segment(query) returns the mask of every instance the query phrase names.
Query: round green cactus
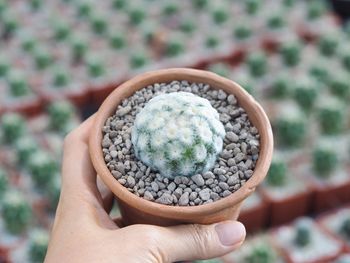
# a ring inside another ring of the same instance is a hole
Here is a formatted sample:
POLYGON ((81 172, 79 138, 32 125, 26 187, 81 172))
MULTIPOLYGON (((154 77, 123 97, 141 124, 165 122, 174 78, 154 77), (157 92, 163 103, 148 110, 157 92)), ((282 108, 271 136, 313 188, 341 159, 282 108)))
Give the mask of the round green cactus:
POLYGON ((229 77, 230 73, 230 66, 224 63, 222 63, 218 62, 218 63, 211 64, 208 68, 208 70, 217 74, 224 77, 229 77))
POLYGON ((278 156, 274 155, 274 157, 272 161, 268 172, 267 179, 267 183, 272 186, 275 187, 282 186, 286 183, 286 179, 287 167, 286 162, 282 160, 283 159, 278 156))
POLYGON ((28 95, 30 93, 30 89, 26 79, 23 73, 17 70, 13 70, 9 72, 8 77, 8 82, 10 90, 10 94, 15 97, 20 97, 28 95))
POLYGON ((287 98, 291 92, 291 85, 292 81, 288 75, 284 73, 280 74, 275 78, 271 84, 271 94, 273 98, 281 99, 283 98, 287 98))
POLYGON ((221 25, 227 21, 229 17, 229 13, 226 7, 217 7, 217 8, 213 10, 212 14, 212 18, 215 24, 221 25))
POLYGON ((120 32, 114 32, 109 36, 109 40, 110 46, 114 49, 122 49, 126 44, 126 40, 124 35, 120 32))
POLYGON ((61 41, 67 39, 71 32, 70 27, 70 25, 66 22, 58 19, 54 21, 53 26, 54 36, 56 40, 61 41))
POLYGON ((282 59, 285 65, 290 66, 295 66, 300 63, 301 57, 301 53, 302 45, 298 42, 294 41, 292 42, 288 42, 282 45, 280 49, 280 53, 282 57, 282 59))
POLYGON ((205 46, 210 49, 216 48, 219 44, 220 42, 219 38, 214 35, 210 35, 206 38, 205 42, 205 46))
POLYGON ((345 237, 349 240, 350 240, 350 217, 347 217, 342 223, 340 229, 340 231, 339 231, 341 235, 345 237))
POLYGON ((268 244, 262 243, 263 244, 259 244, 253 247, 252 251, 244 258, 244 262, 247 263, 268 263, 275 262, 275 255, 272 249, 268 244))
POLYGON ((14 142, 20 138, 24 133, 26 129, 25 121, 23 117, 21 115, 14 113, 7 113, 2 116, 1 121, 1 127, 3 138, 5 142, 10 144, 14 142))
POLYGON ((3 57, 5 56, 0 56, 0 78, 6 76, 6 75, 10 68, 10 63, 7 58, 3 57))
POLYGON ((244 21, 242 24, 242 22, 237 25, 234 29, 234 31, 233 33, 235 38, 240 39, 238 40, 243 40, 249 38, 252 34, 252 29, 250 23, 249 25, 249 21, 244 21))
POLYGON ((181 39, 177 38, 172 38, 174 39, 170 39, 166 45, 165 50, 165 55, 170 57, 174 57, 180 55, 182 52, 183 54, 184 48, 183 42, 181 39))
POLYGON ((37 42, 34 36, 28 33, 23 33, 19 35, 21 42, 21 48, 25 51, 31 53, 34 51, 37 44, 37 42))
POLYGON ((35 52, 34 56, 36 67, 40 70, 44 69, 51 65, 53 61, 53 58, 49 51, 42 48, 38 48, 35 52))
POLYGON ((133 9, 129 10, 129 20, 132 25, 137 25, 141 24, 144 20, 146 16, 146 14, 144 10, 140 8, 131 8, 133 9))
POLYGON ((0 204, 2 203, 2 199, 7 189, 9 184, 7 176, 6 171, 0 167, 0 204))
POLYGON ((121 10, 125 8, 127 6, 128 2, 127 0, 113 0, 112 2, 112 6, 114 9, 121 10))
POLYGON ((212 168, 218 155, 222 150, 225 131, 223 124, 219 120, 219 114, 211 105, 209 101, 193 94, 185 92, 176 92, 178 93, 163 94, 151 99, 136 117, 134 126, 132 132, 132 141, 136 157, 153 169, 160 172, 163 176, 171 178, 179 175, 186 176, 191 176, 195 174, 204 172, 212 168))
POLYGON ((36 152, 39 148, 37 143, 36 143, 35 139, 29 136, 25 136, 20 138, 19 138, 15 145, 16 152, 17 158, 17 162, 19 165, 26 166, 32 154, 36 152))
POLYGON ((339 43, 339 35, 328 34, 321 37, 318 43, 319 49, 321 54, 328 57, 331 56, 332 56, 336 53, 339 43))
POLYGON ((261 5, 261 1, 259 0, 246 0, 245 2, 244 0, 245 8, 246 12, 251 15, 255 15, 259 10, 261 5))
POLYGON ((303 78, 305 79, 301 79, 296 83, 294 91, 294 96, 295 100, 298 104, 305 112, 309 112, 314 106, 317 96, 317 90, 316 85, 317 85, 313 79, 307 78, 303 78))
POLYGON ((316 80, 322 83, 327 83, 329 80, 331 75, 328 61, 323 59, 318 59, 310 66, 309 71, 310 76, 311 76, 316 80))
POLYGON ((194 8, 199 9, 199 10, 203 9, 207 7, 209 3, 209 0, 194 0, 192 1, 191 1, 194 8))
POLYGON ((67 70, 61 67, 56 67, 53 72, 53 83, 54 87, 58 88, 62 88, 69 83, 70 79, 70 76, 67 70))
POLYGON ((71 40, 71 47, 73 60, 76 62, 80 62, 85 56, 88 50, 88 48, 87 41, 83 38, 80 36, 74 36, 71 40))
POLYGON ((182 21, 181 22, 179 26, 179 29, 183 32, 189 35, 193 33, 195 31, 196 27, 196 26, 193 20, 191 19, 186 19, 182 21))
POLYGON ((329 86, 332 93, 341 99, 348 100, 350 96, 350 79, 349 72, 339 71, 334 73, 331 78, 329 82, 329 86))
POLYGON ((255 77, 260 77, 266 74, 267 70, 267 58, 265 53, 260 52, 256 52, 248 55, 247 60, 247 65, 252 76, 255 77))
POLYGON ((300 218, 296 223, 296 231, 294 241, 296 245, 300 247, 304 247, 310 244, 312 235, 311 236, 312 226, 311 227, 312 222, 307 218, 300 218))
POLYGON ((290 107, 286 106, 286 109, 282 113, 280 117, 276 120, 275 124, 276 136, 278 141, 282 146, 287 147, 296 147, 302 144, 306 134, 306 130, 305 117, 296 107, 290 107))
POLYGON ((104 75, 106 70, 102 60, 98 57, 92 55, 87 58, 87 67, 88 73, 91 77, 96 78, 100 77, 104 75))
POLYGON ((30 233, 29 240, 29 254, 30 262, 35 263, 43 262, 47 251, 49 241, 49 237, 48 232, 42 229, 35 229, 30 233))
POLYGON ((321 178, 328 178, 335 169, 337 165, 338 161, 336 150, 329 144, 321 141, 313 151, 313 168, 316 173, 316 175, 320 177, 321 178))
POLYGON ((164 5, 163 10, 162 12, 164 16, 171 16, 177 14, 179 11, 179 7, 177 3, 175 2, 169 2, 164 5))
POLYGON ((9 11, 8 11, 4 13, 2 17, 2 21, 3 35, 5 38, 11 35, 17 30, 18 26, 18 22, 15 14, 9 11))
POLYGON ((64 101, 58 101, 51 104, 48 108, 48 112, 50 119, 50 127, 55 130, 58 131, 62 131, 64 132, 71 121, 74 114, 74 108, 73 106, 70 102, 62 100, 64 101))
POLYGON ((108 23, 104 16, 99 14, 93 14, 90 18, 91 29, 92 29, 94 33, 99 34, 103 34, 107 31, 108 25, 108 23))
POLYGON ((307 5, 307 18, 310 20, 314 20, 320 17, 324 14, 326 13, 327 9, 325 2, 322 0, 311 0, 313 1, 309 1, 307 5))
POLYGON ((339 53, 340 58, 343 66, 349 73, 350 71, 350 47, 346 45, 346 46, 341 49, 339 53))
POLYGON ((130 67, 133 69, 137 69, 141 68, 147 64, 148 63, 148 59, 146 54, 145 53, 145 52, 140 51, 131 55, 130 60, 130 67))
POLYGON ((322 133, 329 135, 339 134, 343 131, 345 124, 345 108, 342 102, 335 98, 329 97, 328 97, 326 101, 322 103, 318 110, 318 120, 322 133))
POLYGON ((58 169, 58 164, 47 152, 41 151, 35 151, 30 158, 28 165, 31 176, 33 180, 37 187, 41 188, 40 189, 44 188, 45 189, 51 182, 53 177, 57 171, 58 169))
POLYGON ((282 28, 286 25, 286 23, 285 19, 282 14, 278 13, 272 13, 267 19, 267 25, 270 29, 275 30, 282 28))
POLYGON ((87 0, 83 1, 79 1, 78 4, 77 8, 77 12, 80 17, 86 18, 90 16, 93 9, 93 7, 91 1, 87 0))
POLYGON ((32 211, 30 205, 27 201, 25 197, 19 192, 12 190, 6 193, 3 200, 2 211, 2 215, 6 228, 10 233, 15 234, 20 234, 24 232, 28 227, 31 221, 32 217, 32 211))

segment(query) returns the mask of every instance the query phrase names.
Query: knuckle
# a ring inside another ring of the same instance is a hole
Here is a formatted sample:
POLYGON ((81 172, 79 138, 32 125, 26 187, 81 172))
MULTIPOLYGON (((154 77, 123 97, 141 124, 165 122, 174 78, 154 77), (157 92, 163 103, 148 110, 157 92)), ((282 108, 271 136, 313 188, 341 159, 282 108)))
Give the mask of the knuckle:
POLYGON ((192 224, 191 227, 191 237, 193 240, 194 246, 197 251, 197 255, 202 255, 205 257, 206 253, 207 254, 211 247, 212 241, 212 237, 211 232, 207 227, 200 225, 196 224, 192 224))

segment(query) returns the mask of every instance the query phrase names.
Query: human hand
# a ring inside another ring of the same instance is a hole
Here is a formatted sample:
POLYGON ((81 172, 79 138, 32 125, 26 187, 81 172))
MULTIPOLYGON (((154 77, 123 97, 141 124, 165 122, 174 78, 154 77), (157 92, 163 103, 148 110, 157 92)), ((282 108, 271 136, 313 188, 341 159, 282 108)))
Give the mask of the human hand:
POLYGON ((150 225, 133 225, 122 228, 118 227, 109 215, 113 195, 109 192, 100 191, 97 185, 96 173, 91 163, 88 151, 88 135, 93 123, 93 116, 65 137, 62 171, 62 189, 45 261, 46 263, 65 262, 83 263, 148 262, 153 263, 200 259, 206 259, 221 256, 239 247, 245 239, 245 228, 241 223, 234 221, 227 221, 211 225, 199 225, 193 224, 168 227, 162 227, 150 225))

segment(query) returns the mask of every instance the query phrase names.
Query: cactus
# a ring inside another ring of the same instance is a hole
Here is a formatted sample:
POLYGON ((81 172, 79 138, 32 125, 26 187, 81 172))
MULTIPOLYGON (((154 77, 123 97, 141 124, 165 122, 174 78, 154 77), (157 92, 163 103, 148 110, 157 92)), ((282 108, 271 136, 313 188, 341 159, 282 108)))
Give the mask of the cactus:
POLYGON ((326 102, 322 103, 318 110, 318 120, 322 133, 329 135, 339 134, 343 131, 345 124, 345 108, 342 102, 335 98, 329 97, 328 97, 326 102))
POLYGON ((208 48, 214 48, 218 46, 220 42, 220 39, 214 35, 210 35, 206 38, 205 42, 205 46, 208 48))
POLYGON ((340 234, 345 237, 349 240, 350 240, 350 217, 347 217, 342 223, 340 229, 340 234))
POLYGON ((311 76, 316 80, 322 83, 328 83, 329 80, 331 75, 330 72, 329 66, 329 62, 327 60, 321 59, 319 59, 316 61, 310 66, 309 71, 310 76, 311 76))
POLYGON ((283 73, 282 74, 280 73, 274 80, 271 84, 271 93, 272 97, 279 99, 287 98, 288 96, 291 92, 291 85, 292 81, 288 75, 283 73))
POLYGON ((148 60, 147 56, 146 56, 145 52, 139 52, 132 54, 132 56, 130 58, 130 65, 132 69, 137 69, 141 68, 147 64, 148 60))
POLYGON ((10 36, 17 30, 18 26, 18 22, 16 19, 16 18, 15 14, 9 11, 8 11, 4 13, 2 17, 2 22, 3 36, 6 38, 10 36))
POLYGON ((247 74, 239 74, 235 76, 235 81, 245 89, 249 94, 254 95, 254 85, 253 83, 247 74))
POLYGON ((3 197, 7 189, 9 184, 7 176, 6 171, 0 167, 0 204, 2 203, 3 197))
MULTIPOLYGON (((344 46, 344 47, 340 49, 339 56, 340 56, 341 62, 344 68, 349 72, 350 72, 350 47, 347 45, 344 46)), ((350 23, 349 24, 350 26, 350 23)))
POLYGON ((238 40, 243 40, 249 38, 252 34, 252 30, 250 25, 248 21, 246 21, 244 22, 242 24, 242 22, 237 25, 234 30, 234 34, 235 38, 240 39, 238 40))
POLYGON ((25 197, 19 192, 12 190, 6 193, 3 200, 2 212, 2 216, 5 224, 6 229, 13 234, 20 234, 24 232, 28 227, 31 221, 32 217, 32 213, 31 208, 25 197))
POLYGON ((91 2, 88 0, 84 0, 86 1, 79 1, 77 6, 78 14, 81 18, 82 17, 86 18, 90 16, 93 8, 91 2))
POLYGON ((41 229, 35 229, 30 233, 29 240, 29 256, 30 262, 34 263, 38 263, 43 262, 47 251, 49 240, 49 236, 47 232, 45 230, 41 229))
POLYGON ((60 67, 58 67, 54 69, 53 75, 53 85, 58 88, 61 88, 67 85, 68 84, 70 79, 69 74, 66 70, 60 67))
POLYGON ((287 167, 286 162, 285 162, 278 156, 274 155, 274 157, 272 161, 268 172, 267 179, 267 183, 272 186, 275 187, 283 186, 286 182, 287 177, 286 179, 287 167))
POLYGON ((261 52, 256 52, 248 55, 246 62, 250 72, 253 77, 259 77, 264 76, 267 70, 267 59, 266 54, 265 54, 261 52))
POLYGON ((259 244, 254 247, 253 248, 249 255, 248 255, 244 258, 244 262, 247 263, 270 263, 275 262, 275 256, 271 248, 268 244, 262 243, 263 244, 259 244))
POLYGON ((215 24, 220 25, 224 23, 228 20, 229 16, 229 13, 226 7, 217 7, 217 8, 213 10, 212 17, 213 20, 215 24))
POLYGON ((15 145, 17 160, 18 165, 25 166, 27 165, 30 158, 32 154, 38 151, 39 147, 34 138, 28 136, 24 136, 24 137, 19 138, 15 145))
POLYGON ((125 47, 126 43, 125 37, 119 32, 114 32, 110 35, 109 40, 110 46, 115 49, 123 49, 121 48, 125 47))
POLYGON ((128 1, 126 0, 113 0, 112 5, 113 8, 118 10, 122 10, 122 9, 126 8, 128 1))
POLYGON ((100 35, 105 33, 107 31, 108 25, 107 21, 106 21, 105 17, 99 14, 93 14, 90 18, 90 25, 93 32, 100 35))
POLYGON ((78 36, 74 36, 71 41, 71 45, 72 55, 74 61, 77 62, 81 61, 85 56, 87 52, 88 48, 86 41, 86 40, 78 36))
POLYGON ((26 129, 25 121, 21 115, 14 113, 7 113, 2 116, 1 121, 1 127, 3 138, 5 142, 10 144, 13 143, 21 137, 24 133, 26 129))
POLYGON ((177 14, 179 11, 179 7, 177 3, 175 2, 169 2, 165 4, 163 8, 162 12, 164 16, 171 16, 177 14))
POLYGON ((289 8, 294 6, 296 2, 296 0, 283 0, 283 4, 284 6, 289 8))
POLYGON ((285 109, 275 123, 276 136, 278 141, 282 146, 287 147, 294 147, 298 146, 303 143, 305 137, 306 131, 305 117, 297 108, 293 107, 289 108, 287 104, 285 109))
POLYGON ((327 57, 332 56, 336 53, 339 43, 339 35, 328 34, 321 37, 319 40, 318 45, 321 55, 322 54, 327 57))
POLYGON ((15 97, 20 97, 28 95, 30 93, 30 89, 23 73, 19 71, 15 70, 13 70, 9 72, 8 77, 8 82, 10 90, 10 94, 15 97))
POLYGON ((191 176, 195 174, 204 172, 212 168, 218 155, 222 150, 225 131, 223 124, 219 120, 219 115, 215 109, 211 106, 209 101, 187 92, 176 92, 178 93, 163 94, 151 99, 136 117, 134 126, 132 130, 132 141, 136 157, 153 169, 160 172, 163 176, 172 178, 178 175, 187 176, 191 176))
POLYGON ((50 185, 51 182, 53 177, 57 171, 58 169, 58 164, 47 152, 41 151, 35 151, 37 152, 33 153, 29 160, 28 165, 29 170, 31 174, 31 176, 36 186, 41 189, 46 188, 50 185))
POLYGON ((294 96, 295 100, 298 104, 305 112, 309 112, 314 106, 317 96, 316 82, 309 78, 305 78, 298 81, 297 82, 294 91, 294 96))
POLYGON ((37 69, 41 70, 46 68, 52 64, 53 60, 52 56, 51 55, 48 50, 42 49, 43 48, 39 48, 35 51, 34 56, 34 58, 37 69))
POLYGON ((337 152, 333 149, 332 145, 325 142, 320 142, 313 151, 313 168, 316 173, 317 176, 321 178, 329 178, 331 174, 335 169, 337 165, 338 161, 337 152))
POLYGON ((74 108, 72 104, 70 102, 66 101, 58 101, 51 104, 48 109, 48 113, 50 118, 50 128, 59 131, 64 132, 71 121, 73 117, 74 113, 74 108))
POLYGON ((322 0, 311 0, 313 1, 309 1, 307 5, 307 17, 309 20, 313 20, 317 19, 327 12, 327 8, 324 1, 322 0))
POLYGON ((166 45, 165 50, 165 55, 170 57, 174 57, 180 55, 184 50, 183 42, 181 39, 173 38, 175 39, 170 39, 166 45))
POLYGON ((56 20, 53 25, 54 37, 56 40, 61 41, 67 39, 70 34, 70 28, 69 24, 62 20, 56 20))
POLYGON ((300 218, 302 219, 298 219, 296 223, 296 231, 294 239, 294 243, 299 247, 304 247, 311 243, 312 234, 311 236, 312 227, 312 223, 310 219, 306 218, 300 218))
POLYGON ((267 19, 267 25, 270 29, 275 30, 279 29, 285 26, 286 24, 286 22, 283 16, 279 13, 272 13, 267 19))
POLYGON ((141 24, 144 20, 146 16, 145 11, 143 9, 137 8, 132 8, 129 12, 129 20, 132 25, 137 25, 141 24))
POLYGON ((259 0, 246 0, 245 2, 244 0, 245 8, 246 12, 251 15, 255 15, 259 10, 261 5, 261 1, 259 0))
POLYGON ((179 29, 183 32, 189 35, 193 33, 196 27, 196 26, 193 20, 189 19, 184 19, 186 20, 183 20, 179 26, 179 29))
POLYGON ((349 74, 348 72, 340 71, 336 72, 335 72, 329 82, 329 86, 332 93, 341 99, 348 100, 350 96, 350 79, 349 74))
POLYGON ((217 74, 224 77, 229 77, 230 73, 230 68, 227 64, 218 62, 218 63, 211 64, 208 69, 208 70, 217 74))
POLYGON ((20 36, 21 44, 21 48, 25 51, 30 53, 34 51, 37 44, 37 42, 33 35, 25 33, 22 33, 22 34, 18 36, 20 36))
POLYGON ((280 53, 282 57, 282 59, 285 65, 290 66, 295 66, 300 63, 301 57, 301 52, 302 46, 299 42, 295 41, 291 41, 293 42, 288 42, 283 44, 280 49, 280 53))
POLYGON ((10 63, 9 63, 8 59, 3 56, 0 56, 0 78, 5 77, 7 73, 8 72, 10 67, 10 63))
POLYGON ((87 59, 87 65, 88 73, 91 77, 95 78, 100 77, 105 74, 105 68, 102 61, 99 57, 95 56, 89 56, 87 59))
POLYGON ((43 1, 41 0, 30 0, 29 3, 32 10, 35 11, 39 10, 41 8, 43 1))

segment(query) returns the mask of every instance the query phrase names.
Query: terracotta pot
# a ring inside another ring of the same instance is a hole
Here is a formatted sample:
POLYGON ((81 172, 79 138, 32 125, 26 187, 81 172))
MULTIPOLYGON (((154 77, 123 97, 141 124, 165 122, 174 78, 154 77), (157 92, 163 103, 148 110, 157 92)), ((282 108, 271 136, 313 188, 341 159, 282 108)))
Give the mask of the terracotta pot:
POLYGON ((248 234, 254 233, 261 230, 267 226, 268 219, 270 214, 270 204, 261 198, 257 204, 253 206, 246 209, 242 208, 242 209, 238 218, 238 221, 242 222, 244 225, 248 234))
POLYGON ((103 103, 96 114, 94 128, 90 133, 89 149, 92 162, 99 176, 115 195, 119 205, 124 225, 143 223, 162 225, 172 225, 184 223, 197 223, 208 224, 229 219, 237 219, 242 202, 246 198, 254 191, 256 187, 265 177, 270 164, 273 150, 273 139, 272 130, 268 118, 259 104, 242 88, 234 82, 210 72, 198 70, 181 68, 173 68, 148 72, 135 77, 121 85, 112 92, 103 103), (191 207, 169 206, 160 204, 143 199, 131 193, 114 178, 105 164, 101 143, 103 138, 102 129, 105 123, 106 119, 112 115, 122 100, 130 96, 136 91, 155 83, 160 82, 170 82, 174 80, 186 80, 192 82, 199 82, 206 83, 217 89, 222 89, 227 93, 235 95, 239 103, 246 111, 251 121, 257 128, 260 134, 260 155, 253 175, 240 189, 227 197, 212 203, 191 207))

